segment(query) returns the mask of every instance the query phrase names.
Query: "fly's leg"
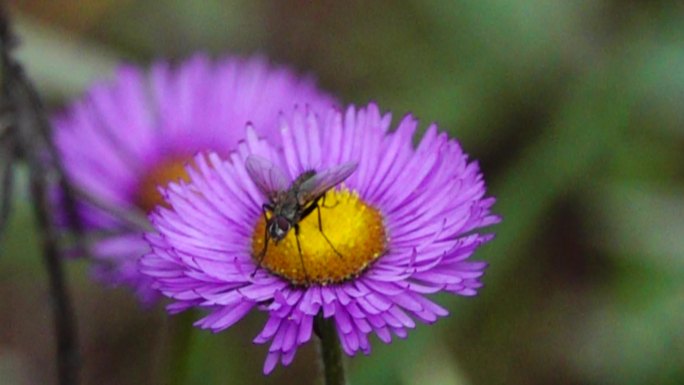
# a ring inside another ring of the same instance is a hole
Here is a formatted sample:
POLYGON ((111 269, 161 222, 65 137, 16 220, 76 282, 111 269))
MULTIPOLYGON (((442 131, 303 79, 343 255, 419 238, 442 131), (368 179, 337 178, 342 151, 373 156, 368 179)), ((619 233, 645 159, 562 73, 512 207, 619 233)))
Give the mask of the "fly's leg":
MULTIPOLYGON (((318 224, 319 230, 321 234, 335 253, 341 258, 344 259, 343 255, 334 247, 332 243, 324 232, 322 227, 321 210, 319 205, 316 205, 318 220, 318 224)), ((324 197, 323 200, 325 199, 324 197)))
POLYGON ((272 211, 272 206, 267 204, 263 204, 262 207, 262 212, 264 219, 265 226, 264 227, 264 246, 262 250, 256 258, 257 260, 257 265, 254 271, 251 275, 253 278, 257 272, 261 267, 262 263, 267 251, 268 244, 270 239, 268 235, 268 225, 267 210, 272 211))
POLYGON ((315 209, 317 210, 318 220, 318 225, 320 233, 322 234, 324 238, 333 250, 340 258, 344 258, 342 254, 335 248, 329 239, 324 232, 322 226, 321 213, 319 204, 319 200, 323 199, 324 201, 324 196, 320 196, 312 202, 309 206, 307 206, 305 210, 304 209, 300 218, 302 220, 305 218, 315 209))
POLYGON ((337 201, 332 205, 329 206, 325 204, 325 198, 327 194, 322 196, 322 201, 321 206, 324 208, 328 209, 336 207, 339 203, 339 200, 335 200, 337 201))
POLYGON ((306 270, 305 265, 303 258, 303 255, 299 238, 299 226, 297 223, 294 227, 295 231, 295 236, 299 254, 300 260, 304 274, 306 282, 310 282, 310 280, 308 274, 306 270))

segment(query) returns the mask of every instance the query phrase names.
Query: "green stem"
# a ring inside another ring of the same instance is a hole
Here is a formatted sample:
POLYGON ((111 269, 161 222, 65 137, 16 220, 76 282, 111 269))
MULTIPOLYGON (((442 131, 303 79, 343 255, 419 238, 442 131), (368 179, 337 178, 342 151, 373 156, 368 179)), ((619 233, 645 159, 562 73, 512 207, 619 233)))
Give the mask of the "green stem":
POLYGON ((170 323, 167 338, 166 366, 164 371, 168 377, 165 384, 172 385, 182 385, 186 382, 188 373, 193 327, 193 323, 196 317, 196 313, 192 311, 186 311, 170 318, 170 323))
POLYGON ((343 363, 342 352, 333 319, 331 318, 326 319, 319 315, 315 318, 315 329, 320 341, 320 351, 324 368, 325 385, 346 385, 345 372, 343 363))

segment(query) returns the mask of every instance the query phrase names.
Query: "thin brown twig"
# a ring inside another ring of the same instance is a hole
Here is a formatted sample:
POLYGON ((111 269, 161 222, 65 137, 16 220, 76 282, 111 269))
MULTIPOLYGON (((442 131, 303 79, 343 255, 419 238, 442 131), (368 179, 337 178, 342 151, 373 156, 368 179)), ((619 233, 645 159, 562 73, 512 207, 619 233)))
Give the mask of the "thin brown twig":
MULTIPOLYGON (((14 180, 14 169, 12 165, 15 154, 15 149, 14 136, 9 127, 0 127, 0 216, 0 242, 1 240, 9 218, 11 210, 11 203, 13 198, 14 180)), ((0 125, 3 123, 0 120, 0 125)))
POLYGON ((48 187, 45 182, 45 174, 37 168, 31 167, 30 180, 32 201, 39 228, 42 230, 42 247, 46 266, 48 273, 52 308, 55 320, 55 327, 57 339, 59 385, 66 385, 77 384, 80 365, 80 357, 78 351, 77 337, 72 307, 66 286, 62 262, 63 258, 58 247, 58 235, 51 224, 49 212, 49 200, 48 187))
MULTIPOLYGON (((3 174, 3 179, 8 178, 11 186, 12 172, 12 163, 20 156, 29 167, 31 197, 40 234, 44 260, 47 270, 57 343, 57 353, 58 379, 60 385, 74 385, 78 383, 80 363, 75 322, 62 264, 63 257, 59 247, 59 231, 55 226, 51 213, 51 192, 56 183, 63 191, 64 203, 71 229, 78 234, 82 230, 77 212, 73 190, 65 178, 57 152, 51 141, 49 121, 37 92, 25 75, 23 69, 11 54, 16 42, 4 9, 0 3, 0 63, 2 71, 2 98, 12 116, 3 144, 7 146, 7 174, 3 174)), ((11 187, 3 193, 2 211, 9 211, 11 187)))

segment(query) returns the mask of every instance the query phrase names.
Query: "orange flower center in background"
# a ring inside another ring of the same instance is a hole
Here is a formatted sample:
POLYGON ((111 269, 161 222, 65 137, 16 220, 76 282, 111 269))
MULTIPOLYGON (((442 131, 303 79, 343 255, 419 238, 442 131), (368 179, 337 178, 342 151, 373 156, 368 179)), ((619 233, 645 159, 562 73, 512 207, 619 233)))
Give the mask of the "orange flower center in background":
POLYGON ((170 208, 169 204, 166 202, 158 190, 161 187, 166 187, 169 183, 183 181, 188 182, 190 178, 185 170, 185 166, 190 162, 192 162, 191 158, 185 157, 173 157, 160 163, 148 171, 141 180, 135 198, 135 204, 147 213, 159 205, 170 208))
MULTIPOLYGON (((319 229, 319 222, 316 210, 299 222, 299 243, 301 247, 301 255, 298 248, 294 227, 279 243, 267 238, 268 244, 261 266, 274 274, 287 279, 295 285, 328 284, 341 282, 357 276, 386 251, 387 237, 382 216, 378 210, 362 201, 357 194, 346 189, 328 191, 325 198, 325 204, 319 203, 323 232, 330 242, 327 241, 319 229)), ((262 216, 257 222, 252 238, 252 255, 255 260, 263 253, 265 230, 268 220, 262 216)))

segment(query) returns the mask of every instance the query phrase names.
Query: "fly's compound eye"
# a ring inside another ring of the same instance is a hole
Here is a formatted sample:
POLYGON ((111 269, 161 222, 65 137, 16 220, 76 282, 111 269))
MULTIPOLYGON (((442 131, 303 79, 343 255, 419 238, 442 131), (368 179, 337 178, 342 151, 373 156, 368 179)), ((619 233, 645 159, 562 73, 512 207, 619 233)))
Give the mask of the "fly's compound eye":
POLYGON ((277 217, 269 226, 269 232, 270 236, 276 240, 280 240, 284 238, 291 228, 291 223, 285 218, 281 217, 277 217))
POLYGON ((279 219, 278 217, 276 222, 278 229, 283 233, 283 237, 291 228, 291 225, 289 221, 285 218, 281 217, 279 219))

